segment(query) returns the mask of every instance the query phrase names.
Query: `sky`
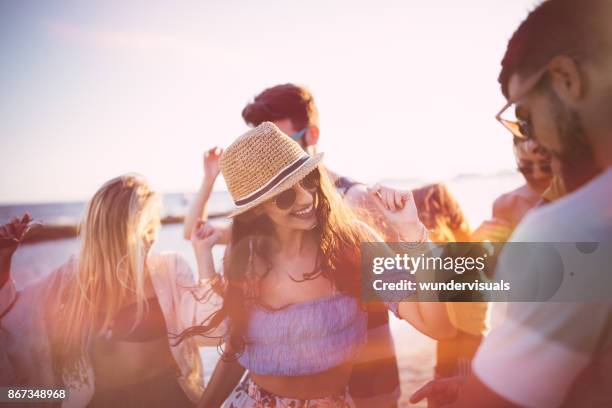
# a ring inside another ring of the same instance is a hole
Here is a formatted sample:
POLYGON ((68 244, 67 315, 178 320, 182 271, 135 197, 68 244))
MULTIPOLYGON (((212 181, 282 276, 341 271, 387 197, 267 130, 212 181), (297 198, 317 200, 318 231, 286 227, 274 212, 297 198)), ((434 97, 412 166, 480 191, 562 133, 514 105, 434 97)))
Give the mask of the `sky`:
MULTIPOLYGON (((289 82, 306 86, 313 93, 319 109, 321 134, 319 150, 326 153, 325 163, 334 171, 367 182, 389 179, 445 180, 460 174, 489 173, 515 168, 510 135, 493 117, 505 102, 496 79, 508 38, 537 2, 533 0, 345 1, 191 1, 171 2, 139 1, 44 2, 0 0, 0 203, 82 200, 89 198, 104 181, 132 170, 144 174, 156 190, 164 192, 195 191, 201 182, 203 150, 215 145, 226 146, 247 129, 240 116, 242 108, 258 93, 269 86, 289 82)), ((221 180, 215 188, 225 188, 221 180)))

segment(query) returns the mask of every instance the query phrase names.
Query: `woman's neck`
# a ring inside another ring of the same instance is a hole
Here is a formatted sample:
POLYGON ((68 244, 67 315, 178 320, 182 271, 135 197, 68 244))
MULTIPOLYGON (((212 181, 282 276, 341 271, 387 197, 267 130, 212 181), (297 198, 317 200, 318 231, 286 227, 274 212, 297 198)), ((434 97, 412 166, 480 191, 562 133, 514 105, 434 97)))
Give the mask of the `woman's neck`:
POLYGON ((311 231, 305 231, 284 228, 282 227, 276 227, 276 239, 278 247, 278 252, 288 257, 299 256, 305 252, 312 237, 311 231))

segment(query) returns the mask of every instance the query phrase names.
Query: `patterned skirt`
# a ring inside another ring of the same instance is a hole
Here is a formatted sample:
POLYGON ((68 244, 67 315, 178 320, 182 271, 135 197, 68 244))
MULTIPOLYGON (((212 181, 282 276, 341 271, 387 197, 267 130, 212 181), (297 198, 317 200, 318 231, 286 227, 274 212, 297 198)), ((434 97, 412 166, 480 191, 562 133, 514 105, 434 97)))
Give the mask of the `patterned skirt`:
POLYGON ((310 399, 298 399, 279 396, 265 390, 260 387, 247 375, 236 387, 224 403, 222 408, 354 408, 355 406, 348 393, 348 389, 341 393, 322 398, 310 399))

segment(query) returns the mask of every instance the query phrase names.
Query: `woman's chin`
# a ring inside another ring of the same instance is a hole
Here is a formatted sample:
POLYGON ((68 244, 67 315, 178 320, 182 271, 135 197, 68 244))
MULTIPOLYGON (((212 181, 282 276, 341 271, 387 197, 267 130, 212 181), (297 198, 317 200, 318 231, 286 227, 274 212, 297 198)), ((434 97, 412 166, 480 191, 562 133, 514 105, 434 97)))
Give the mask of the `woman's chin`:
POLYGON ((289 216, 292 217, 289 224, 294 230, 306 231, 314 229, 318 224, 316 216, 310 217, 307 219, 296 219, 296 217, 289 216))

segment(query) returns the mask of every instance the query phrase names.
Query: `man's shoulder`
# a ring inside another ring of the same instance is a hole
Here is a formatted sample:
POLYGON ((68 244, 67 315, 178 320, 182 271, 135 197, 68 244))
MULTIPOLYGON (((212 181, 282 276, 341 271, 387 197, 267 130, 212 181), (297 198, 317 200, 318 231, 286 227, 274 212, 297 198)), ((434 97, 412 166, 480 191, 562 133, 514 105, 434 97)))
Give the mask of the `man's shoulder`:
POLYGON ((552 203, 536 208, 529 212, 519 225, 513 236, 512 241, 548 240, 552 242, 578 240, 591 240, 595 238, 602 239, 612 231, 612 220, 606 216, 610 207, 612 198, 612 170, 609 170, 582 188, 552 203), (597 238, 592 234, 597 229, 597 238))

